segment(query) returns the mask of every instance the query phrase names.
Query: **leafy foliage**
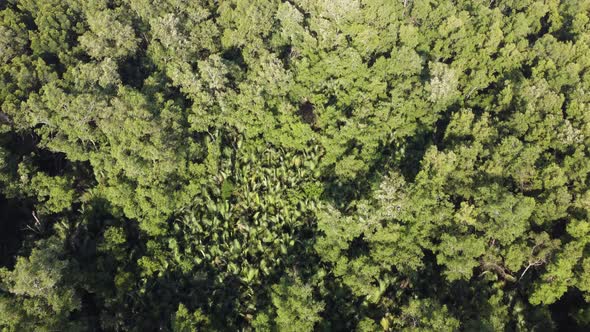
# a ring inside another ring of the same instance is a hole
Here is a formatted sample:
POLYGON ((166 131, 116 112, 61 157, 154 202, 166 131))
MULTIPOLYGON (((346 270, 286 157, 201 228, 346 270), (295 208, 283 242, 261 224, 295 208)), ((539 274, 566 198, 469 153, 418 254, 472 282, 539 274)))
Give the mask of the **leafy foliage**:
POLYGON ((160 1, 134 0, 9 0, 0 3, 0 265, 0 330, 5 331, 155 330, 168 331, 457 330, 587 330, 590 323, 590 165, 590 2, 586 0, 556 1, 516 0, 473 1, 297 0, 160 1))

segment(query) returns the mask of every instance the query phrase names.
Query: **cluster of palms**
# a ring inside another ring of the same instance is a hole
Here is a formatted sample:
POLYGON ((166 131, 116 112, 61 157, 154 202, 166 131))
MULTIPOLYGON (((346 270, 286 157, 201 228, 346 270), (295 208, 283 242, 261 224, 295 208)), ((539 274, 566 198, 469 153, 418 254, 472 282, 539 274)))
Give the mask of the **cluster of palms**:
POLYGON ((218 174, 212 178, 208 186, 203 186, 203 194, 188 208, 184 210, 174 225, 174 237, 170 248, 175 261, 186 269, 201 272, 206 270, 215 290, 227 291, 228 285, 234 283, 239 287, 240 303, 249 304, 251 310, 256 297, 255 290, 263 283, 268 283, 281 269, 286 267, 294 253, 304 249, 305 232, 314 227, 315 212, 319 203, 319 193, 314 193, 312 189, 320 187, 316 183, 320 173, 317 167, 321 152, 316 145, 302 152, 292 152, 274 148, 258 146, 236 150, 220 162, 218 174))

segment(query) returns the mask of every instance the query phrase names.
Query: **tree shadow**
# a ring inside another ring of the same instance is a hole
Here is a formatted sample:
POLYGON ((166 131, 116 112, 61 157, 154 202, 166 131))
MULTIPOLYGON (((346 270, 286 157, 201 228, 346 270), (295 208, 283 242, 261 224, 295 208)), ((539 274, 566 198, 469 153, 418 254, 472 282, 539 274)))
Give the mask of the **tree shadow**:
POLYGON ((345 208, 353 201, 369 197, 372 191, 380 182, 383 176, 393 169, 397 170, 403 175, 407 182, 412 182, 420 169, 420 163, 426 151, 433 143, 432 132, 428 131, 422 131, 404 140, 404 145, 405 149, 401 150, 395 147, 395 143, 383 144, 378 148, 376 153, 377 157, 370 161, 367 172, 361 172, 352 179, 347 181, 343 181, 335 176, 333 168, 328 170, 327 175, 324 175, 324 185, 325 189, 323 198, 341 209, 345 208))
POLYGON ((9 199, 2 195, 0 195, 0 267, 4 267, 11 269, 14 265, 16 261, 16 256, 22 244, 23 237, 22 230, 24 226, 31 218, 30 214, 28 213, 29 209, 23 202, 15 199, 9 199))

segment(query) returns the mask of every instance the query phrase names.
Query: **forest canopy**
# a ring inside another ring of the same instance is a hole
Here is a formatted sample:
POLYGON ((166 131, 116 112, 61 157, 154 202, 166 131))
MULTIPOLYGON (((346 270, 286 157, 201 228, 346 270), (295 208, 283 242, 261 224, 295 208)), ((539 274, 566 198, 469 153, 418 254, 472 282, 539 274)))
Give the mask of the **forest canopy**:
POLYGON ((590 0, 2 0, 0 10, 0 331, 585 331, 590 327, 590 0))

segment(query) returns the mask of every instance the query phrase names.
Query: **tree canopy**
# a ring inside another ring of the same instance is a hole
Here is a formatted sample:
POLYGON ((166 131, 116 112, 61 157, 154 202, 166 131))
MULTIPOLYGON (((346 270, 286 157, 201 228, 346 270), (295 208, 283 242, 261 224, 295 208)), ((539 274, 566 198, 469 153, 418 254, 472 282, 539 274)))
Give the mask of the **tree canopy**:
POLYGON ((200 0, 7 0, 0 3, 0 331, 584 331, 590 329, 590 0, 200 0))

